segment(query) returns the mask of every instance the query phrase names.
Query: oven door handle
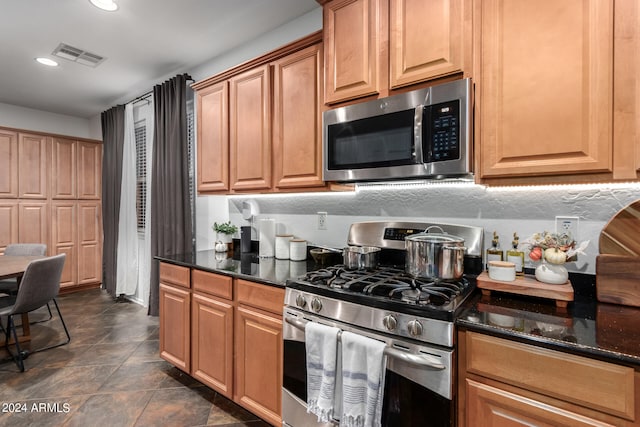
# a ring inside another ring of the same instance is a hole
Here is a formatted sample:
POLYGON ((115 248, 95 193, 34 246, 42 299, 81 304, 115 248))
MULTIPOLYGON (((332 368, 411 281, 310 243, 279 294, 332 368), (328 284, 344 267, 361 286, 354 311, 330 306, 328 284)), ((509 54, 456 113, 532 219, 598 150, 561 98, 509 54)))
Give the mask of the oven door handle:
MULTIPOLYGON (((411 353, 391 347, 387 346, 384 351, 385 355, 402 360, 409 363, 437 370, 445 370, 446 366, 441 363, 436 358, 425 355, 419 355, 411 353)), ((304 320, 300 320, 286 315, 285 321, 303 332, 308 321, 304 320)), ((338 335, 338 340, 340 340, 340 332, 338 335)))

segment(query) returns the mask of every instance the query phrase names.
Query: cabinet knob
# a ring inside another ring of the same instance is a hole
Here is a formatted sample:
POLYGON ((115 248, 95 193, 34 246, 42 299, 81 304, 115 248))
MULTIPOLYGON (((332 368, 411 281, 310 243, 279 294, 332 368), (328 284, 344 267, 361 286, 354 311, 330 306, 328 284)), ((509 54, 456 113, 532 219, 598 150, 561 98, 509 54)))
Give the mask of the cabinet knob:
POLYGON ((313 298, 310 305, 312 310, 317 313, 322 309, 322 305, 321 301, 317 298, 313 298))
POLYGON ((386 329, 390 331, 392 331, 396 329, 397 325, 397 319, 392 315, 388 315, 383 318, 383 324, 386 329))
POLYGON ((421 323, 417 320, 413 320, 409 322, 407 326, 409 334, 412 336, 417 337, 421 335, 422 335, 423 329, 421 323))

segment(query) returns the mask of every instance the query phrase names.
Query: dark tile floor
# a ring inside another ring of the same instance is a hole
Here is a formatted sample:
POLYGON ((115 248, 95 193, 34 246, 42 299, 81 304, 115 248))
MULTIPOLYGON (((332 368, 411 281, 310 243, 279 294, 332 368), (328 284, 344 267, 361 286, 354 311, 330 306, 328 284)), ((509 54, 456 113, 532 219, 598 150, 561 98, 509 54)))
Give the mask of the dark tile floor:
MULTIPOLYGON (((21 374, 2 347, 0 367, 0 426, 186 426, 232 426, 267 427, 267 423, 160 359, 158 353, 158 317, 147 316, 145 308, 131 302, 115 302, 102 290, 91 290, 59 297, 58 301, 72 338, 68 345, 32 354, 25 361, 26 371, 21 374)), ((34 349, 62 339, 64 335, 58 316, 51 320, 31 325, 32 339, 31 345, 34 349)), ((45 308, 31 314, 31 322, 49 318, 45 308)))

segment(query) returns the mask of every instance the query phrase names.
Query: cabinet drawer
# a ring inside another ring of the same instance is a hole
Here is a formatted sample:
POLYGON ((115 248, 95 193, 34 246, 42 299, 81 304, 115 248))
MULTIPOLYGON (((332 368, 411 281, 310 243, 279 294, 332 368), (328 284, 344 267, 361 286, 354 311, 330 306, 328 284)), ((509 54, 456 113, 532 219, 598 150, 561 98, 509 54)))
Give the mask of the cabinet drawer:
POLYGON ((237 298, 239 303, 248 305, 281 315, 284 304, 284 289, 238 279, 237 282, 237 298))
POLYGON ((162 262, 160 262, 160 267, 159 274, 160 282, 174 285, 186 288, 190 288, 190 272, 189 268, 162 262))
POLYGON ((466 357, 467 371, 519 387, 631 420, 634 420, 634 370, 630 368, 538 347, 475 333, 466 333, 466 357))
POLYGON ((199 291, 230 300, 232 300, 232 278, 228 276, 193 269, 192 274, 192 285, 194 290, 199 291))

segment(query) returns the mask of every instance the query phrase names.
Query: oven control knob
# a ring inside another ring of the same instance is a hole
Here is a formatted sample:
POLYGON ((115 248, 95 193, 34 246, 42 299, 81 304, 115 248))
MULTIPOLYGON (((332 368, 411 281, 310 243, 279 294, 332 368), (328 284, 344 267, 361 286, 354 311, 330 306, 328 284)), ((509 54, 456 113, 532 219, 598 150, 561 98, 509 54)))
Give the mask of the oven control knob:
POLYGON ((296 298, 296 305, 301 308, 303 308, 307 305, 306 300, 303 295, 298 295, 296 298))
POLYGON ((384 326, 387 330, 392 331, 396 329, 397 325, 397 319, 392 315, 388 315, 384 317, 382 321, 384 326))
POLYGON ((321 301, 317 298, 313 298, 310 305, 312 310, 317 313, 318 312, 322 309, 322 305, 321 301))
POLYGON ((408 323, 407 327, 410 335, 416 337, 422 335, 423 329, 421 323, 417 320, 413 320, 409 322, 408 323))

